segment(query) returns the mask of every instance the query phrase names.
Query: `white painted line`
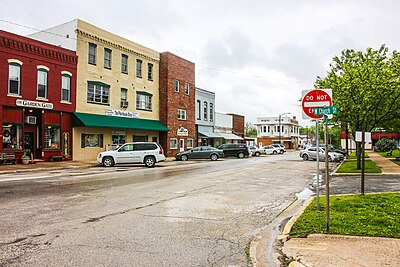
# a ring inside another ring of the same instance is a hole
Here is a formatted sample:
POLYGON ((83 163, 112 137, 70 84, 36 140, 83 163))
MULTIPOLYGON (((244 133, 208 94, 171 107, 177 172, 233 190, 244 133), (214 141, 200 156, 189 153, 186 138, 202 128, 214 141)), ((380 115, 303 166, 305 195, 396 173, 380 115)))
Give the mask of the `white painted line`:
POLYGON ((327 106, 327 107, 331 105, 332 104, 328 101, 321 101, 319 102, 304 102, 304 107, 322 107, 327 106))

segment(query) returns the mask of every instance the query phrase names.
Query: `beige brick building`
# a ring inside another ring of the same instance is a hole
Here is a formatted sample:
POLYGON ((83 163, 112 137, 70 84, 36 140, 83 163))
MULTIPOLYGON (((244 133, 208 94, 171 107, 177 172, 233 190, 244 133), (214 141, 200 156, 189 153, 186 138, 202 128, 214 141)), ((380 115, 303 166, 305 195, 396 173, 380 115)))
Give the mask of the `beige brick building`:
POLYGON ((160 133, 169 131, 160 121, 159 98, 159 77, 160 53, 99 28, 81 20, 77 19, 41 32, 35 33, 30 37, 73 50, 78 56, 77 94, 76 109, 74 118, 73 139, 73 160, 95 160, 98 153, 105 150, 126 142, 137 141, 154 141, 159 142, 160 133))

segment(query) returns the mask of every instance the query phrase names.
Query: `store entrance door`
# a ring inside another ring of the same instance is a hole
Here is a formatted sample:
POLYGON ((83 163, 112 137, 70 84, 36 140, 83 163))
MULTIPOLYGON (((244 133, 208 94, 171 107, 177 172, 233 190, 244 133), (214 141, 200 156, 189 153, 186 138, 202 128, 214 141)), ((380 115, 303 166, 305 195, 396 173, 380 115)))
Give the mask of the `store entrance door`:
POLYGON ((24 154, 29 156, 32 159, 34 159, 34 147, 35 149, 34 142, 34 133, 32 132, 25 132, 24 134, 25 138, 24 143, 24 154))

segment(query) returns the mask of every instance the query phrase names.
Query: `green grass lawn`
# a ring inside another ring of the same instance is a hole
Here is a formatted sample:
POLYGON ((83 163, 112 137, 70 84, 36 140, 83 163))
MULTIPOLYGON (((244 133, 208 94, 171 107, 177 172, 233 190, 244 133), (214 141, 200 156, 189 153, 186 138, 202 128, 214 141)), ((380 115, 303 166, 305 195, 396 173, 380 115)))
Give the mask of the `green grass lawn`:
MULTIPOLYGON (((349 158, 352 159, 356 159, 357 157, 356 152, 353 152, 349 154, 349 158)), ((364 151, 364 156, 365 158, 369 158, 369 155, 365 152, 364 151)))
MULTIPOLYGON (((392 238, 400 238, 400 218, 399 214, 400 206, 400 193, 383 193, 379 194, 355 195, 330 196, 330 234, 361 236, 385 237, 392 238)), ((290 237, 305 237, 310 234, 326 234, 325 213, 325 206, 321 206, 320 210, 316 210, 316 200, 314 200, 306 209, 294 225, 290 233, 290 237)), ((325 205, 325 197, 320 197, 320 203, 325 205)))
MULTIPOLYGON (((345 161, 336 172, 337 173, 361 173, 361 169, 359 170, 357 170, 357 161, 355 160, 348 160, 350 161, 345 161)), ((373 161, 369 160, 365 160, 365 173, 381 173, 381 171, 378 167, 373 161)))
POLYGON ((385 157, 390 158, 398 156, 400 156, 400 150, 393 150, 392 152, 392 156, 387 156, 387 153, 389 152, 377 152, 377 154, 378 154, 385 157))

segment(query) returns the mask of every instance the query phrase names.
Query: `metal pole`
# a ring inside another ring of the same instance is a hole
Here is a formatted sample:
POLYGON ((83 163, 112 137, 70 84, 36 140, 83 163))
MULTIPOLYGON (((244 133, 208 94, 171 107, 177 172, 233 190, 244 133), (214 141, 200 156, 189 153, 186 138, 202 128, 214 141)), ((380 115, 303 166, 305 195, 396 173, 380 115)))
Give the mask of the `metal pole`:
POLYGON ((365 183, 364 185, 365 179, 365 157, 364 153, 365 147, 364 143, 365 141, 365 133, 366 132, 362 131, 361 149, 361 168, 361 194, 364 195, 364 191, 365 183))
POLYGON ((279 144, 281 144, 281 114, 279 114, 279 144))
POLYGON ((321 208, 320 207, 319 196, 319 129, 318 124, 319 126, 318 120, 316 120, 316 137, 317 155, 317 201, 316 199, 317 209, 321 208))
POLYGON ((326 196, 326 230, 329 234, 330 226, 330 209, 329 204, 330 206, 329 199, 329 170, 328 151, 328 142, 327 144, 328 138, 328 131, 327 116, 325 115, 326 116, 325 121, 325 176, 326 196))

